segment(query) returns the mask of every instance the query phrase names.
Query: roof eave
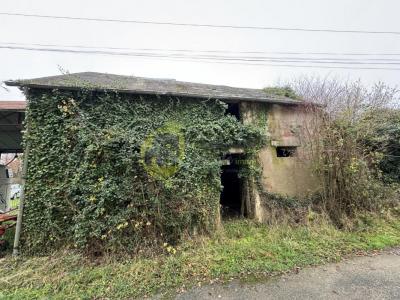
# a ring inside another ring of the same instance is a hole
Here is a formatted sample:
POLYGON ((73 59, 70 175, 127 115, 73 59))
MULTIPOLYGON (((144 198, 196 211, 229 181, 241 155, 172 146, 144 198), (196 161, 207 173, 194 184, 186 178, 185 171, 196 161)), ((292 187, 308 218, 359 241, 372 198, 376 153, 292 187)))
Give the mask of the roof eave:
POLYGON ((26 107, 25 109, 20 108, 16 109, 10 108, 0 108, 0 111, 7 112, 18 112, 22 113, 26 111, 26 107))
MULTIPOLYGON (((215 99, 231 101, 239 101, 260 102, 276 104, 299 105, 304 102, 297 100, 282 99, 262 98, 238 97, 234 97, 230 96, 224 97, 209 96, 197 94, 180 93, 160 92, 155 93, 154 91, 136 90, 129 90, 106 88, 94 87, 89 90, 98 91, 110 91, 123 93, 128 94, 135 94, 156 95, 175 96, 196 98, 207 99, 215 99)), ((13 86, 33 88, 48 89, 78 90, 82 88, 81 87, 53 86, 36 84, 26 83, 19 81, 5 81, 6 86, 13 86)))

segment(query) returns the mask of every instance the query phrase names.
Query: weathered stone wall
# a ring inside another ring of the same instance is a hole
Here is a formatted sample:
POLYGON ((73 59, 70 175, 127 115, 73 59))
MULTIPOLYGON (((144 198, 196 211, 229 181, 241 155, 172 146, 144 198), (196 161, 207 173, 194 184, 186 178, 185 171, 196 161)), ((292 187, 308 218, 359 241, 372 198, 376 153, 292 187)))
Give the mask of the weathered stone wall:
MULTIPOLYGON (((241 112, 244 123, 253 123, 257 122, 258 126, 265 125, 265 132, 268 139, 268 143, 259 153, 259 158, 262 168, 262 176, 261 181, 263 186, 266 191, 286 196, 303 198, 314 192, 318 186, 317 179, 312 175, 309 148, 309 125, 313 119, 313 115, 302 106, 270 104, 264 103, 241 103, 241 112), (296 146, 297 150, 296 155, 292 157, 277 157, 276 146, 296 146)), ((259 205, 255 203, 256 208, 259 205)))
POLYGON ((314 192, 317 187, 317 181, 312 172, 309 149, 309 135, 305 131, 309 128, 308 124, 313 117, 302 106, 292 106, 272 105, 268 111, 267 122, 267 130, 270 138, 270 142, 260 153, 260 159, 263 169, 263 183, 267 191, 284 195, 298 197, 305 197, 314 192), (277 157, 276 146, 296 146, 297 150, 296 155, 292 157, 277 157))

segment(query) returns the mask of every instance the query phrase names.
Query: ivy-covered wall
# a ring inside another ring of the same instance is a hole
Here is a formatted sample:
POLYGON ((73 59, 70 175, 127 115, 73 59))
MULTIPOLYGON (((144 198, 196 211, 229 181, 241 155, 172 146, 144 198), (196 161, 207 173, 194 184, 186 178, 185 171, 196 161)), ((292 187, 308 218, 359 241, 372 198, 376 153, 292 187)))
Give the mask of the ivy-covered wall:
POLYGON ((93 252, 116 251, 122 250, 132 252, 143 247, 176 242, 184 235, 197 231, 208 231, 214 228, 219 217, 220 177, 220 157, 232 146, 251 147, 262 139, 262 131, 250 125, 243 125, 232 116, 225 115, 226 104, 215 100, 182 99, 167 97, 145 96, 85 91, 64 91, 31 89, 26 93, 29 103, 26 122, 28 130, 24 137, 25 144, 29 143, 28 172, 26 187, 26 202, 23 221, 23 251, 30 253, 50 251, 62 247, 71 247, 93 252))

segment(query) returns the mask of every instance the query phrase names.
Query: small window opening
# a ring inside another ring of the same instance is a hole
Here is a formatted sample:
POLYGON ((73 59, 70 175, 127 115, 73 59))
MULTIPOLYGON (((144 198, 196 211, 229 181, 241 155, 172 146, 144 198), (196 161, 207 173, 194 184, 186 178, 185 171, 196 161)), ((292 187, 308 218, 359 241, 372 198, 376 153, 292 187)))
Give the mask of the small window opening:
POLYGON ((246 216, 245 202, 243 204, 242 191, 242 180, 239 175, 240 165, 243 160, 243 155, 237 154, 228 154, 224 159, 225 164, 222 166, 221 175, 221 184, 223 187, 220 198, 221 214, 223 218, 229 218, 242 216, 246 216))
POLYGON ((291 157, 295 156, 297 151, 297 147, 293 146, 287 146, 285 147, 276 147, 277 155, 277 157, 291 157))
POLYGON ((230 115, 228 114, 235 116, 237 120, 240 120, 240 116, 239 103, 228 103, 228 107, 226 111, 226 115, 230 115))

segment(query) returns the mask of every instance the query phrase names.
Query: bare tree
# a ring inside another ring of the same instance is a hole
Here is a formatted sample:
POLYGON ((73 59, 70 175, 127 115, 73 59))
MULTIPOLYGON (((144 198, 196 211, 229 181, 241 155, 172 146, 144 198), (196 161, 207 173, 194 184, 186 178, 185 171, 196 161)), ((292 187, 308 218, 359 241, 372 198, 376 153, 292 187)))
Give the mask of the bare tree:
POLYGON ((381 189, 382 185, 377 179, 376 163, 377 159, 376 153, 366 148, 364 144, 360 142, 370 129, 369 124, 365 122, 365 114, 381 114, 388 110, 398 107, 398 89, 390 87, 380 82, 369 88, 364 87, 360 81, 350 82, 343 82, 335 78, 301 77, 288 84, 305 102, 305 109, 315 117, 307 121, 304 132, 308 141, 308 152, 313 164, 313 168, 321 182, 320 198, 323 206, 336 221, 340 221, 341 216, 350 215, 361 209, 375 210, 380 204, 385 196, 381 189))

